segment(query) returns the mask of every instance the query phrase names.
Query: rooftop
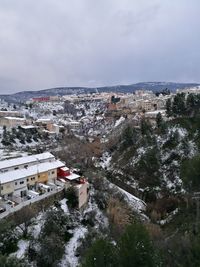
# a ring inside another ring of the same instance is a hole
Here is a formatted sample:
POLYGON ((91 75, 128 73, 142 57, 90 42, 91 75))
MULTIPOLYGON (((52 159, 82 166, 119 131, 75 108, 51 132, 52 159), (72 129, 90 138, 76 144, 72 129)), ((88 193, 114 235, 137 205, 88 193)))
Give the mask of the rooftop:
POLYGON ((37 128, 37 126, 29 125, 24 125, 26 126, 21 126, 21 128, 26 129, 33 129, 37 128))
POLYGON ((34 162, 38 162, 42 160, 50 159, 54 159, 55 158, 51 153, 47 152, 44 153, 27 156, 23 157, 0 161, 0 170, 5 169, 11 167, 18 166, 20 165, 29 163, 34 162))
POLYGON ((17 117, 11 117, 7 116, 9 117, 4 117, 5 119, 10 120, 14 120, 25 121, 26 119, 25 118, 17 117))
POLYGON ((39 173, 45 172, 64 166, 64 163, 58 160, 55 160, 57 161, 41 163, 27 168, 11 171, 5 173, 1 173, 0 176, 0 184, 4 184, 10 182, 28 177, 36 175, 39 173))
POLYGON ((75 180, 79 178, 80 178, 80 176, 74 173, 72 173, 68 176, 65 176, 66 179, 71 180, 69 181, 75 180))

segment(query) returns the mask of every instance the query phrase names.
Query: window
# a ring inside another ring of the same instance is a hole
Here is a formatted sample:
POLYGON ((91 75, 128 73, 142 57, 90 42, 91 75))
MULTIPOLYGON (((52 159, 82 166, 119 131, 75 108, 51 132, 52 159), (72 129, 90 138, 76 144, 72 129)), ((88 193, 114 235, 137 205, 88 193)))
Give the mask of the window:
POLYGON ((24 181, 20 181, 20 184, 24 184, 24 181))
POLYGON ((54 171, 50 172, 53 174, 56 172, 54 171))
POLYGON ((19 167, 15 167, 14 170, 20 169, 19 168, 19 167))
POLYGON ((15 185, 17 185, 17 182, 15 182, 15 185))
POLYGON ((29 178, 27 178, 27 182, 29 182, 29 178))
POLYGON ((35 180, 35 177, 31 177, 31 180, 35 180))
POLYGON ((1 186, 1 190, 3 190, 3 186, 1 186))
POLYGON ((24 165, 24 168, 28 168, 28 165, 24 165))

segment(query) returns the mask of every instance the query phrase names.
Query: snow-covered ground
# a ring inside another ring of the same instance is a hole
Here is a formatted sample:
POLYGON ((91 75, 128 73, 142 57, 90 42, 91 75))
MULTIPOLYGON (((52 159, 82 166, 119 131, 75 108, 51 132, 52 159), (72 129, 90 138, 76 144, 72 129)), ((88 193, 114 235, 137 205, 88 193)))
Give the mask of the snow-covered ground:
MULTIPOLYGON (((60 262, 60 267, 67 267, 65 266, 75 267, 79 266, 79 258, 76 254, 77 249, 88 232, 88 227, 81 223, 84 218, 91 212, 94 212, 95 228, 98 232, 99 227, 105 226, 106 228, 108 225, 108 220, 102 212, 94 201, 94 198, 91 196, 89 200, 86 208, 82 211, 70 211, 67 204, 67 199, 65 198, 60 201, 61 208, 65 214, 69 215, 74 227, 69 231, 72 235, 72 236, 65 246, 65 252, 60 262)), ((37 240, 40 234, 42 228, 45 222, 46 215, 46 211, 44 212, 40 212, 36 218, 34 218, 32 223, 28 229, 28 233, 37 240)), ((29 246, 30 240, 19 239, 18 244, 18 250, 14 253, 10 254, 16 257, 22 259, 26 257, 26 252, 29 246)), ((16 230, 20 235, 20 228, 17 226, 16 230)), ((94 193, 91 189, 91 195, 94 193)))
POLYGON ((11 255, 18 257, 16 258, 20 259, 24 258, 26 251, 29 245, 29 240, 25 240, 21 239, 20 241, 19 239, 18 246, 18 250, 14 253, 11 255))
POLYGON ((27 152, 17 151, 11 151, 4 149, 0 149, 0 160, 4 160, 18 157, 27 156, 28 154, 27 152))
POLYGON ((121 116, 115 123, 114 127, 116 127, 120 125, 125 119, 125 118, 121 116))
POLYGON ((146 210, 146 203, 142 200, 131 194, 126 191, 118 186, 113 184, 109 182, 109 187, 113 189, 113 188, 122 193, 124 197, 124 199, 131 208, 135 211, 139 213, 140 213, 146 210))
POLYGON ((147 210, 146 209, 146 203, 142 200, 138 198, 124 190, 119 187, 117 187, 120 192, 125 196, 125 200, 129 205, 130 206, 135 210, 139 212, 147 210))
POLYGON ((65 254, 61 262, 60 267, 64 267, 69 266, 75 267, 78 266, 78 257, 76 257, 76 250, 79 245, 79 242, 80 238, 83 238, 87 232, 88 231, 87 228, 80 225, 79 226, 72 230, 71 232, 73 235, 73 236, 69 241, 65 247, 65 254))
POLYGON ((109 154, 110 153, 106 152, 102 155, 101 159, 102 160, 95 165, 98 166, 99 166, 103 168, 103 169, 107 168, 108 169, 110 165, 110 162, 112 158, 109 154))
POLYGON ((69 214, 69 210, 66 202, 67 202, 67 199, 65 198, 60 201, 61 207, 64 212, 64 213, 69 214))

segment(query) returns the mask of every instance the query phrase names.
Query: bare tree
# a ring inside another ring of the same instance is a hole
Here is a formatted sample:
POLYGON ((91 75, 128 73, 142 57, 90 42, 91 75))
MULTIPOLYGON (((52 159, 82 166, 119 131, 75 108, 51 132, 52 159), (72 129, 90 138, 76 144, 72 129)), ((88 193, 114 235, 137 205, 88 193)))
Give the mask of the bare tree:
POLYGON ((31 224, 32 223, 32 219, 35 215, 35 212, 33 208, 29 206, 23 208, 14 214, 14 220, 15 222, 22 231, 24 237, 26 237, 28 233, 28 228, 31 224))

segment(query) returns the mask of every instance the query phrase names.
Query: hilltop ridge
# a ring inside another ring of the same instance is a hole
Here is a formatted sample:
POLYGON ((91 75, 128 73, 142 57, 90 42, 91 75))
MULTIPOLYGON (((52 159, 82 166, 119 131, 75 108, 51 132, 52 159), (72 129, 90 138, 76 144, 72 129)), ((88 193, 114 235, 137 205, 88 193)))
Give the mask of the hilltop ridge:
POLYGON ((115 92, 130 93, 135 91, 139 89, 150 90, 154 91, 152 92, 160 91, 166 88, 173 92, 177 90, 178 89, 183 89, 189 87, 194 87, 200 85, 197 83, 183 83, 163 82, 139 82, 141 83, 137 83, 128 85, 102 86, 104 87, 60 87, 38 90, 32 91, 22 91, 12 94, 4 94, 0 95, 0 98, 3 99, 8 102, 18 102, 25 101, 31 98, 38 97, 42 97, 59 95, 60 96, 74 94, 84 94, 98 92, 115 92))

